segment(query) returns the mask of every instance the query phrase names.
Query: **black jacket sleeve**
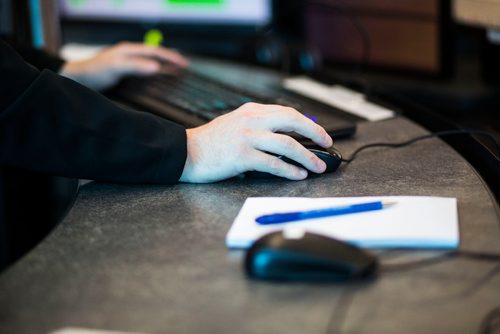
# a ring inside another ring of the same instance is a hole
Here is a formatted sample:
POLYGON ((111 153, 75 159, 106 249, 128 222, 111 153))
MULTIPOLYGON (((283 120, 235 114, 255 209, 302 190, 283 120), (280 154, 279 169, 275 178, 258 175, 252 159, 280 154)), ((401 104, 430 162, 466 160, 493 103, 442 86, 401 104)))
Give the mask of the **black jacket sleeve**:
POLYGON ((185 129, 181 126, 148 113, 129 110, 119 107, 101 95, 71 80, 62 77, 48 70, 39 71, 25 62, 4 42, 0 40, 0 165, 15 167, 54 175, 114 182, 147 183, 173 183, 178 181, 183 169, 187 155, 185 129))
POLYGON ((58 73, 65 61, 57 55, 46 52, 45 51, 36 49, 30 46, 24 45, 16 42, 12 37, 8 36, 2 36, 0 37, 9 44, 24 60, 34 66, 39 70, 48 69, 52 71, 58 73))

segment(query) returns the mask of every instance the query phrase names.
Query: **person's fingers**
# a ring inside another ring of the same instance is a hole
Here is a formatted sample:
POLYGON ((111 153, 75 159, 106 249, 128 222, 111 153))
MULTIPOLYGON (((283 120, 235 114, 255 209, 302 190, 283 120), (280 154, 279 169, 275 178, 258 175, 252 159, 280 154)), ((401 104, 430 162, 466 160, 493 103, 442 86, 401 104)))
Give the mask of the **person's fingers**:
POLYGON ((306 168, 316 173, 323 173, 326 169, 326 164, 294 139, 286 135, 271 133, 263 133, 255 140, 254 147, 260 150, 284 156, 299 163, 306 168))
POLYGON ((160 47, 156 48, 151 48, 155 56, 165 61, 165 62, 169 62, 181 67, 186 67, 189 65, 189 61, 186 58, 176 51, 167 49, 165 48, 160 47))
POLYGON ((156 73, 161 70, 161 65, 157 62, 151 59, 139 58, 129 58, 122 61, 117 69, 120 75, 151 75, 156 73))
POLYGON ((255 150, 249 158, 249 162, 251 162, 252 170, 269 173, 277 176, 287 178, 293 180, 302 180, 306 178, 308 174, 306 170, 287 163, 276 157, 272 155, 262 152, 255 150))
POLYGON ((250 109, 249 114, 252 115, 252 109, 261 114, 262 115, 254 114, 255 117, 263 116, 261 118, 264 126, 268 129, 274 132, 295 132, 312 140, 319 145, 325 147, 329 147, 333 145, 333 140, 323 128, 293 108, 280 106, 281 105, 267 105, 251 104, 244 105, 245 109, 250 109))
POLYGON ((165 64, 161 66, 160 74, 175 75, 177 75, 181 73, 182 73, 183 69, 178 66, 171 64, 165 64))
POLYGON ((185 67, 189 65, 189 62, 186 58, 176 51, 161 47, 153 47, 138 43, 129 43, 121 43, 118 47, 119 50, 127 55, 132 56, 141 56, 145 57, 156 58, 160 61, 169 62, 181 67, 185 67))

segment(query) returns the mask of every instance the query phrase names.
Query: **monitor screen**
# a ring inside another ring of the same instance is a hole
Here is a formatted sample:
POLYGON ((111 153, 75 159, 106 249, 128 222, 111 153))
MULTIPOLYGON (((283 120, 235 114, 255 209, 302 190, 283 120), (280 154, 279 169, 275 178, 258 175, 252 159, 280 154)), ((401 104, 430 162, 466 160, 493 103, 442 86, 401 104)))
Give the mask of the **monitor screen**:
POLYGON ((449 35, 445 33, 448 11, 445 1, 436 0, 382 1, 351 0, 347 1, 325 1, 307 0, 304 7, 305 29, 304 34, 308 45, 318 50, 326 63, 336 67, 346 65, 357 66, 385 71, 410 72, 416 74, 435 76, 445 76, 450 70, 449 53, 451 49, 445 46, 448 41, 449 35))
POLYGON ((264 26, 270 23, 272 15, 271 0, 59 0, 62 17, 66 19, 101 21, 142 22, 151 22, 173 24, 203 24, 264 26))

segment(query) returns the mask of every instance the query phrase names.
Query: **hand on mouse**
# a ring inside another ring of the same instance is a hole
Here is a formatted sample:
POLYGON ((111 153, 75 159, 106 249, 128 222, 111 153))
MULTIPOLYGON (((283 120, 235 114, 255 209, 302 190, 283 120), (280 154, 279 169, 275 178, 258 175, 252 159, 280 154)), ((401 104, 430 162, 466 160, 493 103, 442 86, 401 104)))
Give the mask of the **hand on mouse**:
POLYGON ((130 75, 150 75, 162 72, 174 71, 175 69, 188 67, 188 63, 187 59, 177 52, 172 50, 160 47, 153 47, 138 43, 122 42, 112 47, 105 49, 93 57, 82 61, 69 61, 65 63, 60 72, 60 74, 76 81, 90 88, 97 90, 103 90, 112 86, 125 76, 130 75), (163 66, 163 64, 168 64, 172 66, 163 66))
POLYGON ((187 147, 188 153, 186 163, 180 181, 198 183, 214 182, 238 175, 244 172, 254 170, 269 173, 293 180, 299 180, 307 178, 307 171, 287 163, 266 152, 282 155, 296 161, 315 173, 321 173, 325 171, 326 167, 325 163, 291 137, 277 132, 294 132, 312 140, 322 147, 330 147, 333 143, 332 139, 324 129, 294 109, 277 105, 265 105, 253 103, 247 103, 234 111, 219 117, 208 123, 199 127, 187 130, 187 147))

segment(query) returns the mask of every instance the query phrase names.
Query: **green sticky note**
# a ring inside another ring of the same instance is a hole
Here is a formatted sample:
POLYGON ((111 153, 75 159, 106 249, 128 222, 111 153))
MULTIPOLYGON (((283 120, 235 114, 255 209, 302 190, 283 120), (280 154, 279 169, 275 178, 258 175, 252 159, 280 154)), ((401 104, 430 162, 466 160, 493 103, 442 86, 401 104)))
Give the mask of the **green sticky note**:
POLYGON ((163 40, 163 35, 161 31, 157 29, 152 29, 148 31, 147 31, 144 37, 144 43, 149 46, 159 46, 162 44, 163 40))

